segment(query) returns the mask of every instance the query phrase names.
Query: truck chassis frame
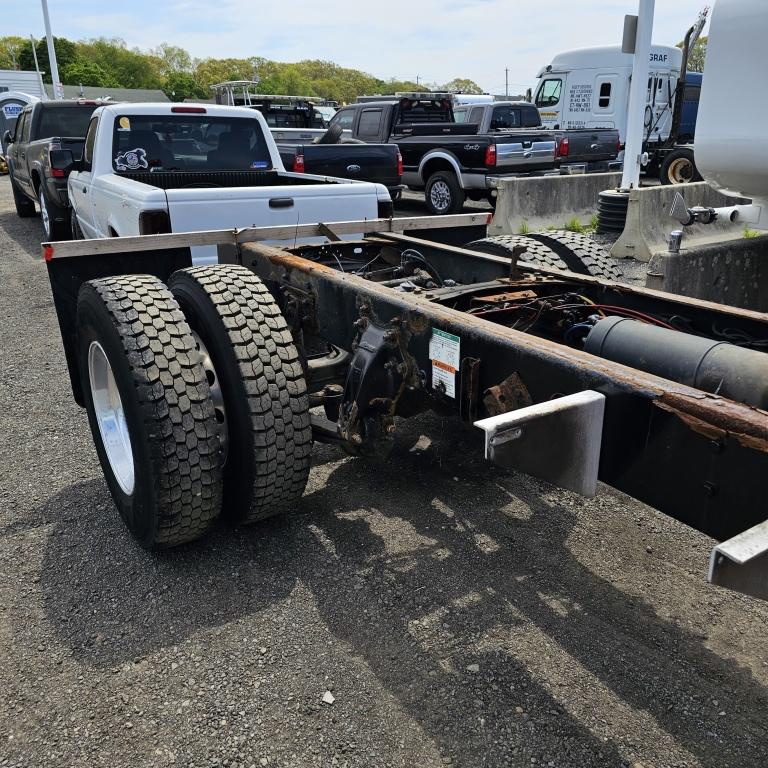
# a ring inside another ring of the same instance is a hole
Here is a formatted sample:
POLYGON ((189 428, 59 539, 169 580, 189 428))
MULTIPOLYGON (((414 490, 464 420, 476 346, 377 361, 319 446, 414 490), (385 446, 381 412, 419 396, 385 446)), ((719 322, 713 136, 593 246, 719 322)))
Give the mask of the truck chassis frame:
POLYGON ((175 270, 191 265, 190 247, 205 244, 219 245, 219 262, 244 265, 262 279, 278 301, 302 356, 312 405, 325 405, 326 417, 312 415, 314 439, 341 443, 353 453, 384 449, 396 429, 395 416, 408 416, 430 408, 454 413, 461 421, 487 429, 487 454, 497 462, 584 492, 598 479, 719 540, 728 540, 713 551, 710 580, 759 596, 767 597, 764 553, 768 547, 764 479, 768 472, 768 412, 573 348, 559 341, 502 324, 506 297, 530 293, 545 297, 566 292, 630 317, 645 314, 680 317, 695 330, 719 324, 756 339, 768 339, 768 317, 758 313, 575 274, 531 266, 520 251, 507 258, 415 237, 430 228, 482 225, 486 216, 469 215, 156 236, 43 245, 76 400, 83 404, 76 362, 74 309, 81 283, 98 277, 145 272, 165 281, 175 270), (419 288, 388 285, 344 269, 340 256, 361 259, 411 249, 451 281, 419 288), (445 366, 433 348, 444 338, 456 357, 454 379, 440 374, 445 366), (297 237, 326 236, 323 245, 295 245, 297 237), (499 304, 479 316, 474 309, 479 299, 499 304), (364 240, 343 241, 341 235, 366 232, 364 240), (264 243, 289 239, 288 249, 264 243))

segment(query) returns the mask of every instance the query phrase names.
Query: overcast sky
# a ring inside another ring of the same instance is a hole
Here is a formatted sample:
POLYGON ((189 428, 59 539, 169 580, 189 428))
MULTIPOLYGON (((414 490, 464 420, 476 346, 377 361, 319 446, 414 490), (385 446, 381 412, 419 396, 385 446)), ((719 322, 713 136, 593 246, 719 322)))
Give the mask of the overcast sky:
MULTIPOLYGON (((620 43, 624 14, 637 12, 637 0, 538 0, 530 3, 517 0, 316 0, 293 0, 283 3, 266 0, 132 0, 127 4, 92 0, 48 0, 53 34, 77 40, 100 36, 123 38, 130 47, 151 48, 163 41, 186 48, 194 57, 247 57, 255 55, 286 62, 318 57, 380 76, 443 83, 460 76, 472 79, 489 92, 504 93, 505 67, 509 68, 510 92, 522 92, 534 83, 535 75, 558 51, 579 47, 620 43)), ((704 0, 657 0, 653 39, 656 44, 677 44, 705 4, 704 0)), ((39 0, 23 0, 3 15, 2 34, 43 36, 44 30, 39 0)))

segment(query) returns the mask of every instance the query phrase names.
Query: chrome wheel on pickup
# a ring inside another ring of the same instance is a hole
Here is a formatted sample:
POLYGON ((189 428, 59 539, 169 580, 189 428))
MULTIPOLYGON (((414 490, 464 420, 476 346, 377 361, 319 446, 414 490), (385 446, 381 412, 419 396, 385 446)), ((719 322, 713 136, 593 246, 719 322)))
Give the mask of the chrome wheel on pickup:
POLYGON ((454 173, 447 171, 438 171, 429 177, 425 190, 425 202, 431 213, 435 215, 442 215, 461 212, 466 197, 454 173))

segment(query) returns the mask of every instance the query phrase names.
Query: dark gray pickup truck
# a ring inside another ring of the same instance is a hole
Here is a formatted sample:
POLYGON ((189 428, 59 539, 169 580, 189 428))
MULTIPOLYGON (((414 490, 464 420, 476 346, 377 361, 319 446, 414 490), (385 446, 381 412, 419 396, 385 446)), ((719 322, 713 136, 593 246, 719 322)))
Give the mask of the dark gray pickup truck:
POLYGON ((36 214, 35 202, 39 204, 42 222, 47 240, 65 240, 71 236, 66 173, 58 163, 59 153, 63 152, 79 158, 82 154, 85 137, 91 116, 98 103, 93 100, 36 102, 24 108, 16 122, 13 134, 6 132, 4 139, 13 195, 17 214, 21 217, 30 217, 36 214))
MULTIPOLYGON (((576 165, 585 165, 587 170, 609 170, 609 164, 616 160, 621 149, 619 134, 618 130, 610 128, 578 128, 552 131, 557 141, 556 164, 561 168, 576 165)), ((497 101, 483 104, 470 104, 454 107, 454 115, 457 122, 478 125, 478 133, 495 133, 502 134, 522 128, 543 128, 538 108, 527 102, 497 101)))
POLYGON ((494 203, 495 179, 555 169, 556 140, 553 131, 524 127, 502 133, 479 131, 478 126, 454 121, 451 93, 398 93, 379 102, 364 102, 341 108, 331 120, 330 127, 350 131, 353 139, 371 143, 387 142, 398 146, 403 159, 403 183, 413 189, 424 190, 427 208, 436 215, 460 212, 466 197, 475 200, 487 199, 494 203))

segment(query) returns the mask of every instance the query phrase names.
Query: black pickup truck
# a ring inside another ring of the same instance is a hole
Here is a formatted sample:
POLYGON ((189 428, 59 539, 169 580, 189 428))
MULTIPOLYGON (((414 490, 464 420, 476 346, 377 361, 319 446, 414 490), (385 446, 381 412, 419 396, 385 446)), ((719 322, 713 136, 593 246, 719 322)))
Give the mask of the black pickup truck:
MULTIPOLYGON (((575 128, 575 129, 552 130, 557 142, 556 163, 561 168, 578 165, 584 165, 586 170, 609 170, 613 161, 620 165, 616 159, 621 149, 619 134, 618 130, 611 128, 575 128)), ((483 104, 468 104, 455 107, 454 114, 456 122, 478 125, 479 133, 497 133, 502 134, 522 128, 542 128, 541 118, 538 110, 531 102, 496 101, 483 104)))
POLYGON ((286 170, 339 178, 345 178, 383 184, 394 198, 401 191, 402 159, 397 147, 387 143, 375 145, 344 140, 340 132, 329 131, 334 141, 329 143, 327 134, 328 124, 322 112, 323 108, 310 97, 252 93, 255 84, 247 81, 229 81, 214 86, 218 103, 254 109, 263 115, 273 135, 286 170))
POLYGON ((311 143, 304 144, 278 144, 280 156, 287 171, 366 181, 383 184, 387 187, 392 197, 396 197, 402 188, 401 181, 403 170, 402 157, 397 146, 392 144, 338 143, 311 143))
POLYGON ((17 214, 21 217, 30 217, 36 214, 35 202, 39 204, 42 222, 47 240, 67 240, 71 234, 66 173, 59 161, 61 153, 79 158, 82 154, 85 137, 91 116, 98 103, 94 101, 38 101, 24 108, 15 124, 14 133, 6 132, 4 139, 13 195, 17 214))
POLYGON ((479 132, 477 124, 457 123, 454 118, 451 93, 398 93, 390 100, 382 96, 382 101, 353 104, 339 110, 330 122, 331 130, 336 126, 351 132, 352 138, 368 142, 385 142, 397 144, 403 157, 403 183, 413 189, 424 190, 427 208, 436 215, 460 212, 466 197, 474 200, 487 199, 494 204, 494 179, 555 169, 557 144, 553 132, 531 127, 502 132, 479 132))

